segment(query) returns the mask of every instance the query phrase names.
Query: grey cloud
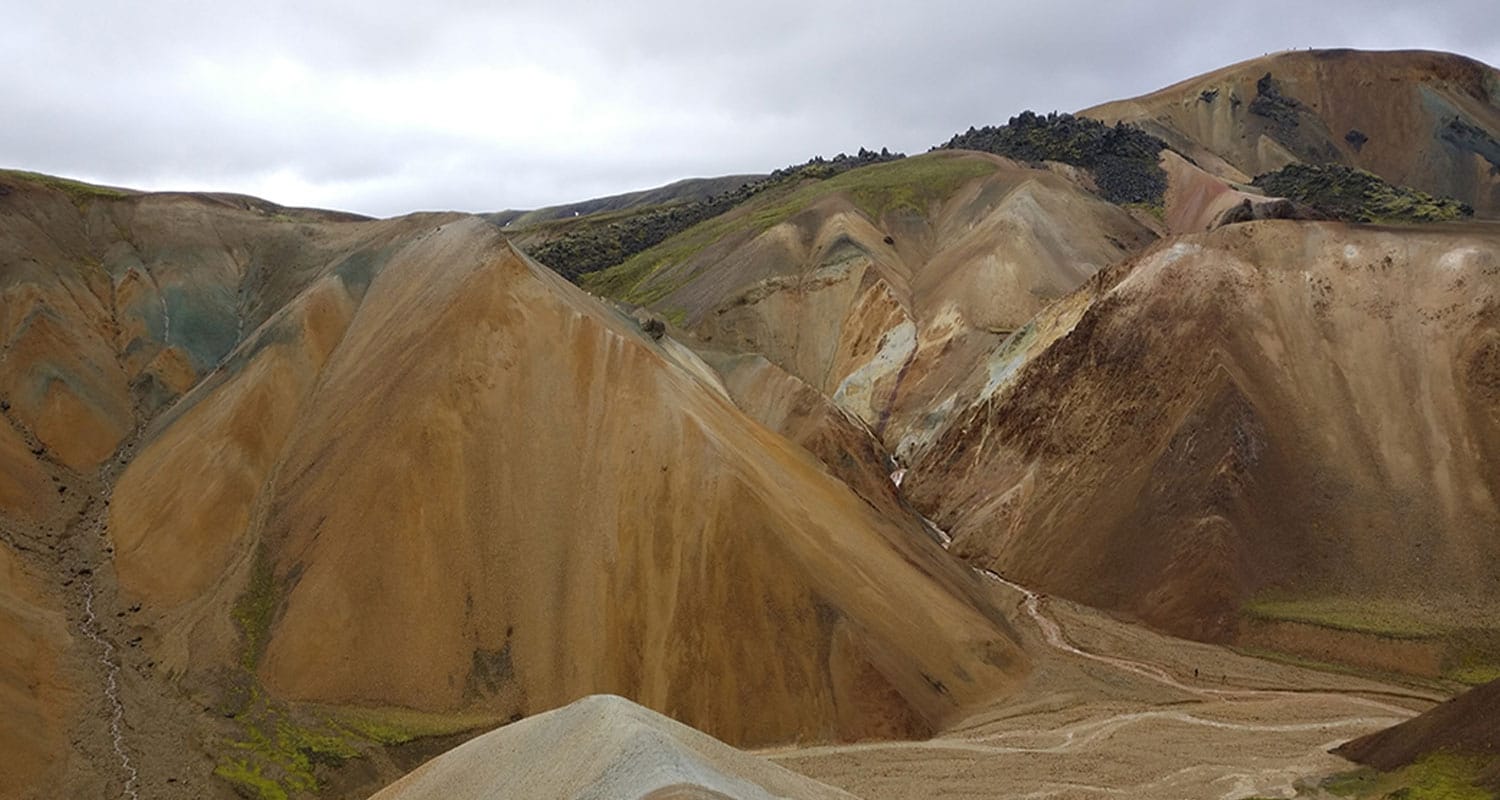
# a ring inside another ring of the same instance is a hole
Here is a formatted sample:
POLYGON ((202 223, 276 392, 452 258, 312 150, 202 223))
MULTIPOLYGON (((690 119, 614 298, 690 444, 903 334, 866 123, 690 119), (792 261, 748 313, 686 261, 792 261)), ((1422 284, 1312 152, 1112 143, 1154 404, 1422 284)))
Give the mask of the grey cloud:
POLYGON ((274 201, 391 214, 423 208, 491 209, 534 206, 635 189, 687 176, 767 170, 814 155, 867 146, 919 151, 969 126, 1002 121, 1023 108, 1070 110, 1147 91, 1267 51, 1308 46, 1409 47, 1455 50, 1494 64, 1500 59, 1500 24, 1486 2, 1442 2, 1407 8, 1355 2, 1223 4, 1177 2, 945 2, 881 7, 857 2, 616 3, 525 0, 499 4, 438 0, 417 6, 381 0, 234 5, 175 2, 103 4, 64 0, 13 7, 0 38, 8 63, 0 72, 0 89, 11 123, 0 127, 0 164, 146 188, 209 188, 267 194, 274 201))

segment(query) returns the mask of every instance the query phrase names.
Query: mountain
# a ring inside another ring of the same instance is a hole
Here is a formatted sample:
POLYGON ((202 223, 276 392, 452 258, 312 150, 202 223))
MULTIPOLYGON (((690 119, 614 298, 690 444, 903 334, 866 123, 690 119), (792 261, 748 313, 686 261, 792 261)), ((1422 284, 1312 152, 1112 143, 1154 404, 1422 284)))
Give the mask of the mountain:
POLYGON ((1305 651, 1311 656, 1437 676, 1476 658, 1494 664, 1500 573, 1500 482, 1500 329, 1500 227, 1491 223, 1426 229, 1275 221, 1247 223, 1172 239, 1103 273, 1032 321, 1003 348, 1008 363, 997 382, 993 366, 976 370, 966 385, 984 387, 940 434, 912 449, 906 495, 954 536, 952 552, 1029 585, 1132 615, 1181 635, 1305 651), (1360 633, 1401 641, 1385 649, 1360 640, 1360 633))
POLYGON ((8 545, 0 544, 0 627, 0 637, 6 644, 0 651, 0 708, 4 708, 4 722, 0 726, 0 785, 19 796, 57 785, 59 769, 68 750, 69 724, 80 700, 76 691, 59 678, 60 665, 70 641, 61 612, 43 599, 36 579, 8 545))
MULTIPOLYGON (((532 793, 678 796, 837 795, 730 747, 779 747, 774 757, 899 795, 944 769, 1047 762, 1026 791, 1069 793, 1098 771, 1110 792, 1208 791, 1179 764, 1127 788, 1134 745, 1171 729, 1182 754, 1204 741, 1296 742, 1295 755, 1236 785, 1289 793, 1282 773, 1326 768, 1329 729, 1362 734, 1426 709, 1435 693, 1491 679, 1500 663, 1500 235, 1492 165, 1494 70, 1438 54, 1314 52, 1271 56, 1087 114, 1138 123, 1145 132, 1067 115, 1033 115, 956 136, 952 147, 908 159, 882 150, 801 165, 724 193, 701 181, 570 207, 591 214, 520 224, 455 213, 368 219, 226 194, 144 193, 13 171, 0 172, 0 789, 0 796, 362 797, 437 756, 382 797, 532 793), (1270 666, 1246 653, 1409 677, 1420 689, 1270 666), (538 241, 571 259, 561 275, 521 251, 538 241)), ((1469 699, 1431 731, 1483 715, 1469 699)))
MULTIPOLYGON (((621 693, 737 744, 925 735, 970 706, 1013 692, 1029 662, 974 573, 946 557, 915 515, 888 519, 801 448, 743 414, 709 366, 670 339, 660 340, 516 251, 493 225, 464 215, 422 215, 379 221, 343 220, 214 196, 124 194, 17 179, 3 201, 14 269, 7 269, 5 399, 22 447, 5 451, 21 465, 6 513, 44 588, 6 596, 5 609, 44 666, 48 646, 81 656, 64 689, 88 691, 119 667, 122 705, 138 731, 129 752, 146 785, 162 788, 169 762, 206 760, 239 787, 306 788, 319 780, 306 752, 337 761, 397 743, 538 713, 594 692, 621 693), (78 595, 88 590, 116 661, 98 664, 78 595), (68 608, 69 638, 34 605, 68 608), (168 726, 193 745, 167 750, 168 726)), ((22 696, 3 728, 52 712, 60 696, 25 668, 1 672, 22 696)), ((63 784, 89 794, 114 781, 110 758, 78 759, 63 784)))
POLYGON ((1477 687, 1397 726, 1347 742, 1333 751, 1338 755, 1385 772, 1394 772, 1417 765, 1429 765, 1431 759, 1458 759, 1460 771, 1469 773, 1466 777, 1493 792, 1500 792, 1500 680, 1477 687))
MULTIPOLYGON (((734 371, 748 364, 708 353, 751 354, 825 396, 875 438, 879 447, 816 451, 828 464, 856 461, 863 474, 909 466, 900 499, 950 530, 958 556, 1049 591, 1128 614, 1174 633, 1433 677, 1475 676, 1500 660, 1494 605, 1497 513, 1491 350, 1496 226, 1486 222, 1421 227, 1254 221, 1267 216, 1323 216, 1267 196, 1250 177, 1306 160, 1371 169, 1365 188, 1407 202, 1397 183, 1458 196, 1484 214, 1490 206, 1482 153, 1457 148, 1443 132, 1454 116, 1494 130, 1494 70, 1441 53, 1285 53, 1221 70, 1147 96, 1082 112, 1110 123, 1125 120, 1161 138, 1166 190, 1156 211, 1103 202, 1090 169, 1050 161, 1027 164, 955 149, 860 170, 783 195, 759 198, 584 281, 591 290, 661 313, 713 363, 734 371), (1312 148, 1311 132, 1357 127, 1368 139, 1312 148)), ((1022 116, 1008 129, 973 130, 954 139, 1069 155, 1093 133, 1105 147, 1115 134, 1065 118, 1022 116)), ((784 413, 772 423, 789 431, 801 424, 784 413)))
POLYGON ((730 747, 706 735, 620 697, 596 695, 507 726, 477 738, 433 760, 374 796, 373 800, 474 800, 503 797, 692 800, 721 798, 835 800, 852 796, 730 747))
POLYGON ((535 713, 596 689, 623 692, 736 743, 914 733, 929 728, 968 700, 1004 688, 1023 662, 996 613, 962 599, 973 580, 921 536, 886 521, 803 452, 754 424, 625 321, 514 251, 491 226, 465 219, 433 227, 392 256, 356 307, 337 295, 348 286, 331 274, 241 347, 222 375, 179 403, 120 479, 110 517, 124 596, 159 613, 167 650, 186 656, 168 670, 225 660, 202 642, 207 626, 234 641, 224 574, 243 574, 242 591, 271 593, 276 611, 249 636, 265 650, 255 672, 273 694, 293 700, 439 711, 478 708, 502 715, 535 713), (762 668, 761 647, 783 653, 776 670, 762 668), (239 444, 210 454, 193 444, 205 440, 239 444), (387 457, 371 461, 367 442, 379 440, 387 457), (885 576, 875 592, 858 578, 865 573, 885 576), (164 571, 171 556, 192 566, 164 571), (202 519, 223 520, 208 537, 202 519))
POLYGON ((523 227, 551 221, 608 212, 628 211, 647 207, 702 200, 721 194, 729 193, 764 175, 732 175, 712 178, 693 178, 676 181, 660 187, 527 211, 510 210, 481 215, 490 222, 503 227, 523 227))
POLYGON ((1110 123, 1125 121, 1163 139, 1173 149, 1213 175, 1240 184, 1293 163, 1344 164, 1368 170, 1395 184, 1465 201, 1484 217, 1500 214, 1500 73, 1488 65, 1456 55, 1423 51, 1370 52, 1349 50, 1286 51, 1236 64, 1136 98, 1103 104, 1079 113, 1110 123))
POLYGON ((890 444, 894 434, 933 412, 934 391, 1052 301, 1067 293, 1096 271, 1157 236, 1125 211, 1090 194, 1069 176, 978 153, 938 152, 856 170, 782 194, 759 198, 585 280, 591 290, 629 302, 641 302, 682 326, 702 347, 731 352, 754 352, 833 400, 890 444))

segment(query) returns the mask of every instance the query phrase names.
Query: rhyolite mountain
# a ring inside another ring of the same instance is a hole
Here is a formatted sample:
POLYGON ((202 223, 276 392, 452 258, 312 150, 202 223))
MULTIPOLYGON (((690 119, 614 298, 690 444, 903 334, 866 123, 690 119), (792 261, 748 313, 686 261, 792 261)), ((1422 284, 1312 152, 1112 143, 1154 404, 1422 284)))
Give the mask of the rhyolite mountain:
POLYGON ((980 569, 1166 632, 1457 685, 1500 666, 1500 223, 1496 222, 1497 75, 1489 66, 1442 53, 1282 53, 1069 117, 1025 118, 1033 158, 960 148, 687 184, 494 220, 420 213, 383 221, 224 194, 145 193, 0 171, 0 796, 364 797, 450 747, 384 796, 499 795, 536 780, 534 796, 574 796, 587 779, 648 796, 839 796, 731 748, 926 738, 977 716, 1058 702, 1016 621, 980 569), (1336 221, 1287 167, 1327 169, 1382 198, 1424 204, 1426 194, 1470 209, 1453 223, 1336 221), (570 275, 578 286, 524 253, 649 216, 655 242, 570 275), (1112 203, 1104 157, 1079 158, 1059 133, 1114 140, 1133 142, 1131 170, 1160 170, 1160 198, 1112 203), (491 756, 559 743, 594 772, 499 770, 491 756), (1133 134, 1099 138, 1095 118, 1160 141, 1154 168, 1133 134), (627 772, 637 760, 668 765, 661 785, 627 772))

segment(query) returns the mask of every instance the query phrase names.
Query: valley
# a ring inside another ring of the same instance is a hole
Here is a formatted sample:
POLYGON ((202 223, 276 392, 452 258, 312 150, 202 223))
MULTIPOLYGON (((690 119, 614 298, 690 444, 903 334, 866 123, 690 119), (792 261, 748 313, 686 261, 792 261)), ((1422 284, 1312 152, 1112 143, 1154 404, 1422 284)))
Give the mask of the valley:
POLYGON ((9 169, 0 179, 0 797, 247 798, 1044 798, 1493 797, 1500 744, 1500 362, 1500 72, 1461 56, 1423 52, 1298 51, 1270 55, 1073 115, 1024 113, 910 157, 884 149, 523 212, 423 212, 379 220, 224 193, 134 191, 9 169))

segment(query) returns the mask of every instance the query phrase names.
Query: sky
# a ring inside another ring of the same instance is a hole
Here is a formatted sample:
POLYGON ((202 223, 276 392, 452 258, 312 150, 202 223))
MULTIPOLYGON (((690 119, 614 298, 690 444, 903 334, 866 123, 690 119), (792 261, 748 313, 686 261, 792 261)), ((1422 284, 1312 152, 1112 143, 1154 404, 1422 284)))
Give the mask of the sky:
POLYGON ((1187 0, 875 3, 762 0, 753 3, 663 0, 633 2, 413 0, 258 0, 254 3, 105 0, 0 0, 0 165, 134 188, 242 192, 286 204, 334 208, 384 217, 416 210, 486 211, 538 207, 655 186, 685 177, 759 172, 863 147, 920 153, 972 125, 999 124, 1023 109, 1068 111, 1143 93, 1264 52, 1311 47, 1446 49, 1500 65, 1500 20, 1491 0, 1412 3, 1324 0, 1206 3, 1187 0))

